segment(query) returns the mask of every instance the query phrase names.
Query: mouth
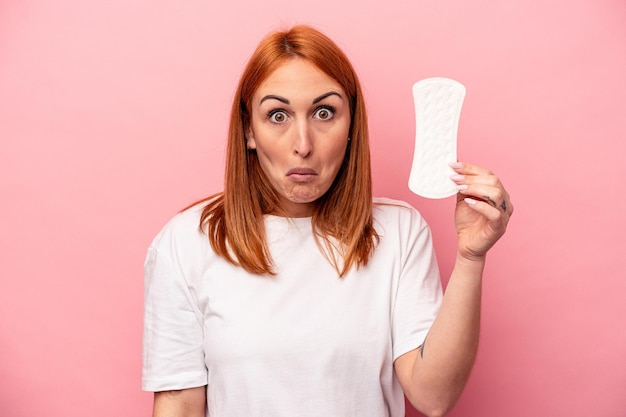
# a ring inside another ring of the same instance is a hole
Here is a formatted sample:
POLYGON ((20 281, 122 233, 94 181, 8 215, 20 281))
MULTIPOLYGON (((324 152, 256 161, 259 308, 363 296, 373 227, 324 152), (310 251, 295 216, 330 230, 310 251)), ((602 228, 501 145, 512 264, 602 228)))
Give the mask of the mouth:
POLYGON ((293 168, 288 171, 286 175, 291 181, 298 182, 309 182, 313 180, 317 177, 317 172, 310 168, 293 168))

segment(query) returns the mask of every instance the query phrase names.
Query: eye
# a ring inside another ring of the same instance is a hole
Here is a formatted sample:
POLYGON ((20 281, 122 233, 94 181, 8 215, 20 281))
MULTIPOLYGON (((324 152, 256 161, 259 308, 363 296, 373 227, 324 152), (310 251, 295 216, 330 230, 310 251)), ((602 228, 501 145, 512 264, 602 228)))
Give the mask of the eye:
POLYGON ((280 110, 272 110, 268 115, 271 122, 280 124, 285 122, 287 119, 287 115, 284 111, 280 110))
POLYGON ((315 110, 314 117, 321 120, 328 120, 333 118, 335 112, 334 108, 333 108, 329 106, 322 106, 315 110))

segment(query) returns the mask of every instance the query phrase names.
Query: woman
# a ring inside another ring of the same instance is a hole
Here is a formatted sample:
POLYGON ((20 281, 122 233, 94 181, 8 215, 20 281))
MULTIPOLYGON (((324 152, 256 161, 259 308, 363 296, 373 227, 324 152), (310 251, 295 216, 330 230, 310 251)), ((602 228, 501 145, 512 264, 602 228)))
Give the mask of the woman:
POLYGON ((404 397, 429 417, 444 415, 456 402, 469 376, 478 344, 481 280, 487 251, 503 234, 513 209, 508 196, 497 177, 481 167, 465 163, 452 164, 459 193, 455 217, 458 234, 457 259, 444 297, 441 292, 439 274, 428 227, 417 211, 403 202, 372 198, 366 112, 359 82, 346 56, 330 39, 310 27, 300 26, 266 37, 252 56, 240 80, 231 113, 224 191, 176 215, 152 242, 145 264, 145 315, 143 389, 155 392, 153 416, 377 416, 404 416, 404 397))

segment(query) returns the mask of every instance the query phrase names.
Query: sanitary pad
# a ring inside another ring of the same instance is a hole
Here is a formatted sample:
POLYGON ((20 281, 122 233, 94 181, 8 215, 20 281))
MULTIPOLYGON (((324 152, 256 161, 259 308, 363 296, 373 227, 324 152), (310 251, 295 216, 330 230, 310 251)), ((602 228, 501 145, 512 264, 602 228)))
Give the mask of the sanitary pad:
POLYGON ((450 178, 455 172, 449 167, 449 163, 457 161, 457 133, 462 104, 465 96, 466 90, 462 84, 454 80, 446 78, 428 78, 417 82, 413 86, 416 121, 416 132, 414 154, 409 180, 409 189, 416 194, 428 198, 444 198, 454 195, 458 192, 455 184, 450 178))

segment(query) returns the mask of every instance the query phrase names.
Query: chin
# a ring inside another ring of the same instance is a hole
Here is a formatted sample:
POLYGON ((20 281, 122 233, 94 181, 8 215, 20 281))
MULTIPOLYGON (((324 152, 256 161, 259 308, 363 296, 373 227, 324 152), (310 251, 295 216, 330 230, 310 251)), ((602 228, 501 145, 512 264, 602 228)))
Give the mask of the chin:
POLYGON ((290 193, 286 194, 285 197, 289 200, 294 203, 312 203, 319 199, 325 192, 321 192, 317 187, 313 190, 300 190, 290 193))
POLYGON ((316 196, 312 197, 310 196, 306 196, 308 197, 288 197, 289 200, 294 203, 303 204, 308 204, 313 203, 318 200, 320 196, 316 196))

